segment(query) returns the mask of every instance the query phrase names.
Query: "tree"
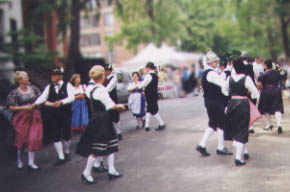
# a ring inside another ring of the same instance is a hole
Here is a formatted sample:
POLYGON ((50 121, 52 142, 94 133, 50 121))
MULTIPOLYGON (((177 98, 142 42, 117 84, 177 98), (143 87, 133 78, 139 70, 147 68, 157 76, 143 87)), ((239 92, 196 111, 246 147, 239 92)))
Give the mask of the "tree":
POLYGON ((180 13, 179 9, 178 2, 174 0, 141 0, 137 1, 127 0, 115 0, 116 6, 115 15, 120 19, 121 23, 121 29, 113 35, 106 38, 111 48, 116 44, 123 44, 129 49, 136 50, 139 44, 146 44, 152 42, 159 46, 163 42, 168 42, 172 44, 177 44, 178 39, 181 26, 180 19, 180 13))
POLYGON ((290 59, 290 45, 288 31, 289 33, 290 17, 290 0, 276 0, 276 8, 275 10, 277 15, 278 15, 281 26, 281 31, 282 35, 283 43, 285 54, 287 59, 290 59))

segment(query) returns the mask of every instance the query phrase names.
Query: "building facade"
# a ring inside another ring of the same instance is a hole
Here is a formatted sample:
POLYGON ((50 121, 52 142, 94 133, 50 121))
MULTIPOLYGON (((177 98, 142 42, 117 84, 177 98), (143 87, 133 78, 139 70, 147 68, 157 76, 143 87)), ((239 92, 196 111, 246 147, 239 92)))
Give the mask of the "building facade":
POLYGON ((117 67, 121 66, 122 62, 126 61, 134 56, 134 53, 127 50, 121 46, 114 46, 111 50, 105 40, 105 37, 113 34, 120 29, 120 21, 114 15, 114 4, 112 0, 101 0, 101 5, 99 8, 94 0, 92 0, 87 4, 89 12, 81 12, 81 36, 80 45, 82 54, 86 57, 101 57, 105 58, 108 63, 112 64, 117 67))

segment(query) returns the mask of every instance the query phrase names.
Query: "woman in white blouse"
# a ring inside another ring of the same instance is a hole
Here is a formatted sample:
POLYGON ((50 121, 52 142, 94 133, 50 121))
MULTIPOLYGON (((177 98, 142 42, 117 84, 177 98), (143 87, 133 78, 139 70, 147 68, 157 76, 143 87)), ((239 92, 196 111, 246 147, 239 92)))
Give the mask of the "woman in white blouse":
POLYGON ((140 77, 138 72, 135 72, 132 74, 133 82, 129 84, 128 89, 129 92, 131 92, 128 101, 128 107, 131 111, 134 117, 135 115, 137 122, 136 130, 137 129, 138 129, 145 126, 145 122, 144 118, 145 114, 145 96, 143 92, 143 90, 138 88, 140 84, 140 77))
POLYGON ((79 74, 75 74, 71 77, 70 81, 73 86, 75 94, 75 100, 73 104, 72 105, 72 122, 71 127, 72 125, 72 130, 81 131, 82 131, 87 128, 88 122, 88 111, 85 97, 85 93, 86 87, 84 84, 79 84, 81 83, 81 79, 79 74))
POLYGON ((93 66, 89 72, 90 78, 94 80, 95 84, 91 84, 87 87, 86 92, 86 96, 88 100, 90 118, 89 126, 82 135, 77 147, 76 152, 80 155, 88 158, 86 167, 81 176, 81 178, 84 183, 91 184, 95 183, 94 179, 91 175, 92 168, 98 157, 107 156, 109 169, 108 176, 110 180, 118 178, 122 176, 115 168, 114 161, 114 156, 115 152, 118 152, 118 140, 109 111, 112 110, 125 110, 125 106, 121 104, 115 104, 110 97, 106 89, 103 85, 105 79, 104 70, 103 66, 93 66))

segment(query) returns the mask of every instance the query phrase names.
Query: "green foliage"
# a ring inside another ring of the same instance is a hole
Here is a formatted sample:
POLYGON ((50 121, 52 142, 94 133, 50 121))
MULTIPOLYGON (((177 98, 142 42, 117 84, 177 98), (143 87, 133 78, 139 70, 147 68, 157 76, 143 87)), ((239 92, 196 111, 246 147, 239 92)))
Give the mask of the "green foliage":
POLYGON ((58 53, 52 52, 47 50, 46 46, 45 46, 43 37, 42 37, 31 32, 27 30, 22 29, 16 32, 10 32, 9 36, 17 36, 17 42, 5 43, 2 47, 4 48, 4 52, 6 52, 11 58, 11 59, 17 63, 21 63, 25 65, 27 67, 42 68, 46 68, 50 67, 53 63, 53 57, 58 53), (28 43, 32 48, 29 52, 25 52, 23 51, 25 47, 28 43))
POLYGON ((136 1, 128 0, 118 0, 115 13, 122 22, 121 30, 112 36, 107 36, 106 39, 111 47, 115 44, 125 44, 128 49, 136 50, 137 46, 142 43, 148 43, 153 42, 157 45, 159 45, 166 40, 172 44, 176 44, 179 36, 179 30, 182 26, 180 20, 180 11, 178 7, 178 2, 174 0, 161 1, 143 0, 136 1))
POLYGON ((139 44, 145 44, 152 42, 159 46, 163 41, 174 45, 178 44, 180 49, 188 51, 205 52, 211 49, 218 53, 219 55, 223 55, 234 50, 247 51, 253 56, 270 57, 275 58, 284 52, 283 47, 283 40, 281 37, 281 28, 280 23, 281 17, 290 24, 289 0, 191 0, 170 0, 166 1, 162 0, 141 0, 137 1, 127 0, 118 0, 116 3, 116 14, 121 22, 121 30, 112 36, 106 38, 111 48, 116 44, 125 44, 127 48, 135 50, 139 44), (149 11, 148 8, 151 2, 154 2, 149 11), (154 18, 150 17, 153 11, 154 18))

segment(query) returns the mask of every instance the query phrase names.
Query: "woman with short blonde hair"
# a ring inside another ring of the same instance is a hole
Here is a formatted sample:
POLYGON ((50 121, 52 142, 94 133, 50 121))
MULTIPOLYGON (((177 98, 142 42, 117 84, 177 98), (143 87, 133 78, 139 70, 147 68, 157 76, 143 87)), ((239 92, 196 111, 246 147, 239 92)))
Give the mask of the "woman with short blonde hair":
POLYGON ((25 71, 16 71, 14 75, 14 79, 18 85, 18 87, 10 92, 7 98, 7 105, 12 112, 14 113, 13 118, 13 126, 15 130, 15 144, 18 149, 18 169, 23 169, 23 163, 21 157, 21 149, 28 149, 28 166, 29 170, 39 170, 39 167, 35 165, 34 161, 35 151, 39 150, 42 146, 43 129, 40 111, 35 108, 34 101, 40 96, 41 92, 37 87, 30 85, 28 75, 25 71))
POLYGON ((118 152, 118 141, 116 132, 114 128, 112 119, 109 112, 111 110, 126 110, 124 105, 114 103, 110 97, 106 89, 103 85, 105 80, 104 69, 102 66, 93 66, 89 72, 89 76, 94 82, 91 81, 86 90, 86 97, 88 98, 90 113, 89 126, 82 135, 80 141, 77 146, 76 152, 80 155, 88 158, 86 167, 81 176, 83 182, 90 184, 95 183, 94 179, 91 174, 92 169, 94 164, 99 157, 108 156, 108 176, 110 180, 118 178, 122 176, 115 168, 114 162, 115 156, 114 157, 115 152, 118 152))

